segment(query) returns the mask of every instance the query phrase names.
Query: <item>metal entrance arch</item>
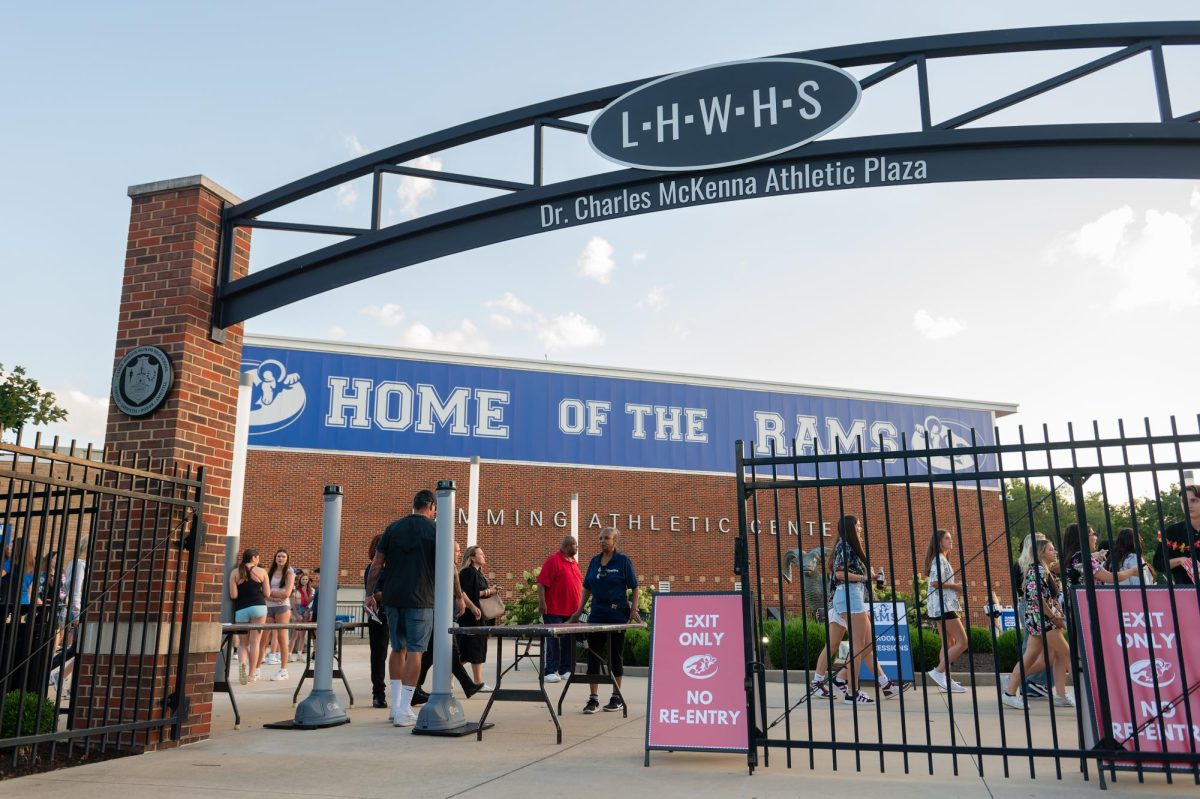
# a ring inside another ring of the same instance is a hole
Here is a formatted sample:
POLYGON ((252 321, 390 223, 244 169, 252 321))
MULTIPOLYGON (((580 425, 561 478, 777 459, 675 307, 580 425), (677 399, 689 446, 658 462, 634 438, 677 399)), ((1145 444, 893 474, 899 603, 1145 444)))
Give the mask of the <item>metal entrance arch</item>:
POLYGON ((868 186, 981 180, 1072 178, 1200 178, 1200 110, 1174 113, 1164 47, 1200 46, 1200 22, 1152 22, 1019 29, 915 38, 786 54, 846 68, 879 65, 879 69, 860 81, 864 92, 910 69, 916 69, 920 130, 815 142, 770 159, 694 174, 628 169, 543 185, 543 130, 548 127, 586 134, 587 126, 568 118, 600 109, 650 79, 601 88, 480 119, 368 154, 226 208, 222 220, 219 281, 213 327, 221 329, 293 302, 374 276, 443 256, 542 232, 597 221, 589 211, 581 217, 572 211, 575 200, 609 202, 603 219, 757 196, 868 186), (1113 122, 968 128, 964 126, 1134 57, 1148 58, 1158 121, 1142 123, 1113 122), (936 59, 1105 48, 1107 54, 948 119, 933 121, 928 63, 936 59), (403 165, 420 157, 525 128, 532 132, 533 175, 529 183, 421 169, 403 165), (386 227, 381 224, 384 175, 410 176, 500 190, 508 193, 386 227), (361 228, 267 220, 262 216, 315 194, 367 175, 373 179, 371 225, 361 228), (235 233, 239 227, 346 236, 346 240, 232 280, 235 233), (746 194, 748 179, 763 187, 773 169, 787 172, 789 188, 746 194), (862 170, 856 183, 836 179, 838 162, 854 163, 862 170), (872 162, 881 176, 874 184, 863 179, 872 162), (643 191, 651 202, 631 204, 627 198, 643 191))

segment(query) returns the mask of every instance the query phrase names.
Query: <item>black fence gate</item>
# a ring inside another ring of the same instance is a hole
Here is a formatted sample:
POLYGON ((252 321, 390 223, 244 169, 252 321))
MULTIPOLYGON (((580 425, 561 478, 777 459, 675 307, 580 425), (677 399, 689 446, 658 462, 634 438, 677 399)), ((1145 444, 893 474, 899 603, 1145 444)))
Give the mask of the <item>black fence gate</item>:
POLYGON ((168 473, 149 471, 150 459, 126 453, 117 464, 104 464, 101 452, 75 447, 43 446, 40 437, 31 448, 22 446, 0 443, 0 537, 4 538, 0 592, 0 694, 3 704, 0 752, 14 765, 32 759, 63 763, 96 751, 133 750, 177 734, 187 711, 181 688, 187 668, 190 613, 196 578, 194 556, 203 500, 203 472, 172 467, 168 473))
POLYGON ((1200 597, 1196 587, 1200 548, 1200 434, 1180 433, 1173 418, 1169 434, 1127 434, 1123 424, 1109 437, 1095 424, 1087 437, 1053 441, 1044 428, 1040 443, 1002 441, 998 430, 984 443, 974 431, 924 430, 917 440, 857 442, 831 453, 748 450, 738 441, 739 532, 734 569, 740 577, 748 645, 747 715, 750 725, 749 766, 769 765, 773 750, 781 750, 788 768, 800 751, 813 769, 819 757, 835 769, 876 759, 880 770, 943 769, 985 772, 985 761, 998 764, 1005 777, 1016 766, 1035 776, 1048 768, 1061 780, 1064 763, 1088 779, 1095 770, 1102 786, 1120 772, 1166 771, 1168 781, 1182 773, 1200 784, 1200 597))

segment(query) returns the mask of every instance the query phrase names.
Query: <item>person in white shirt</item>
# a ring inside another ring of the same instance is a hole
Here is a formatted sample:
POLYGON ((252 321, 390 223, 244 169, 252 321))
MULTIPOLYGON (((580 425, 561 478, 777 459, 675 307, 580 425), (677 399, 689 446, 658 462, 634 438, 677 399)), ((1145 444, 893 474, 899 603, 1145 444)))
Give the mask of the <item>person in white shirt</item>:
POLYGON ((953 549, 953 537, 948 531, 939 529, 931 535, 924 562, 928 571, 927 617, 937 623, 943 642, 939 664, 936 668, 928 673, 931 680, 939 686, 941 690, 956 693, 966 692, 966 688, 949 676, 949 670, 954 662, 967 650, 967 635, 959 615, 961 608, 959 593, 961 585, 947 556, 953 549))

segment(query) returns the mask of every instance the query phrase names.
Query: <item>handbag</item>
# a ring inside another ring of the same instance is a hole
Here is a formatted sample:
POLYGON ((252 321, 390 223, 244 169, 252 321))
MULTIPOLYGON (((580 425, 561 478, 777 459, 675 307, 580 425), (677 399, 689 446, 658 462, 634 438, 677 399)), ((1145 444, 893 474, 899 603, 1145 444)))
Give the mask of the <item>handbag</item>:
POLYGON ((479 607, 483 618, 489 620, 494 620, 503 616, 506 610, 505 605, 498 592, 494 594, 480 598, 479 607))

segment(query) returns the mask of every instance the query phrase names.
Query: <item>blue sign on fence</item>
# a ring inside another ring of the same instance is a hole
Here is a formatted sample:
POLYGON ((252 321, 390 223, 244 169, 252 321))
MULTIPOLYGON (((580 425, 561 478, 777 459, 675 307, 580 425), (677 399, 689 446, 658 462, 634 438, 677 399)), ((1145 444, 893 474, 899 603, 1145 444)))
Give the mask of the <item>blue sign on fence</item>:
MULTIPOLYGON (((635 373, 597 374, 600 370, 549 368, 455 362, 247 344, 242 368, 253 384, 249 433, 251 446, 455 458, 478 456, 488 460, 727 473, 735 471, 733 441, 755 442, 756 454, 786 453, 795 439, 799 454, 854 450, 860 440, 868 452, 900 449, 902 437, 915 446, 957 447, 969 444, 974 429, 981 444, 992 441, 993 412, 981 404, 971 408, 803 393, 800 388, 709 385, 635 373)), ((909 472, 974 471, 974 458, 965 456, 910 459, 909 472)), ((845 476, 857 467, 841 464, 845 476)), ((993 468, 982 460, 979 469, 993 468)))
POLYGON ((1001 632, 1017 629, 1016 610, 1011 607, 1000 608, 1000 624, 1001 632))
MULTIPOLYGON (((893 604, 889 601, 874 603, 873 610, 875 637, 875 656, 879 665, 890 680, 909 681, 913 679, 913 664, 911 652, 906 602, 895 602, 895 615, 893 615, 893 604), (897 627, 897 618, 902 621, 897 627), (897 628, 899 632, 897 645, 897 628)), ((860 667, 860 680, 875 680, 864 662, 860 667)))

